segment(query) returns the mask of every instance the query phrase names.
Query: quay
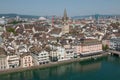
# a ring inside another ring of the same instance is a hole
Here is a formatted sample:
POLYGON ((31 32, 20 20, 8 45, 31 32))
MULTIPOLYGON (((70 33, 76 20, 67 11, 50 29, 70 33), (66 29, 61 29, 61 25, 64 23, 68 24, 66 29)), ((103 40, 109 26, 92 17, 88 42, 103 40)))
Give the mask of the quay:
POLYGON ((118 55, 116 56, 120 57, 120 51, 108 50, 108 52, 112 55, 118 55))
POLYGON ((21 72, 29 70, 38 69, 42 69, 50 67, 59 66, 60 65, 67 64, 75 62, 78 62, 91 59, 95 59, 105 56, 107 56, 108 53, 101 53, 101 54, 89 56, 86 57, 76 58, 68 60, 56 62, 51 62, 47 64, 45 64, 34 66, 23 68, 19 67, 19 68, 8 69, 6 70, 0 71, 0 75, 3 74, 5 74, 17 72, 21 72))

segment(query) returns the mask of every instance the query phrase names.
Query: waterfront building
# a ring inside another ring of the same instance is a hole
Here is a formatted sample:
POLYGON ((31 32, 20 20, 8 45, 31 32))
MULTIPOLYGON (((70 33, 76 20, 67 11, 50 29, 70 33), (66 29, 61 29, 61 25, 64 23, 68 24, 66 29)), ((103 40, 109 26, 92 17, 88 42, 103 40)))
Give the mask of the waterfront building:
POLYGON ((65 48, 61 46, 58 46, 57 49, 58 57, 58 61, 68 60, 74 57, 74 53, 72 48, 65 48))
POLYGON ((9 68, 8 67, 7 56, 5 50, 2 48, 0 48, 0 70, 4 70, 9 68))
POLYGON ((58 59, 59 54, 57 53, 57 49, 52 48, 51 52, 50 50, 50 54, 49 57, 50 55, 50 60, 51 62, 55 62, 59 60, 58 59))
POLYGON ((67 59, 71 59, 75 57, 74 50, 73 48, 65 48, 66 53, 66 57, 67 59))
POLYGON ((96 54, 102 51, 102 42, 99 41, 95 39, 82 39, 84 40, 80 40, 82 41, 78 44, 74 46, 74 50, 76 54, 77 53, 79 55, 83 56, 87 55, 96 54))
POLYGON ((96 53, 94 54, 101 52, 102 50, 102 42, 95 39, 86 39, 82 41, 81 44, 81 51, 80 55, 84 56, 85 55, 93 54, 96 53))
POLYGON ((31 54, 33 58, 33 62, 34 60, 35 65, 39 65, 49 63, 50 59, 49 61, 49 53, 48 52, 44 50, 39 50, 41 51, 36 51, 31 53, 31 54))
POLYGON ((105 35, 102 40, 102 45, 104 46, 108 45, 106 46, 110 47, 110 37, 111 39, 110 35, 105 35))
POLYGON ((113 38, 111 39, 110 40, 110 49, 111 49, 115 50, 120 51, 120 38, 113 38))
POLYGON ((29 67, 33 66, 33 59, 29 52, 25 53, 23 53, 20 57, 20 66, 23 67, 29 67))
POLYGON ((19 64, 20 58, 17 54, 12 53, 8 53, 10 54, 7 54, 8 68, 15 68, 19 67, 20 63, 19 64))
POLYGON ((66 60, 66 52, 64 47, 58 46, 60 47, 57 47, 58 59, 58 61, 61 61, 66 60))

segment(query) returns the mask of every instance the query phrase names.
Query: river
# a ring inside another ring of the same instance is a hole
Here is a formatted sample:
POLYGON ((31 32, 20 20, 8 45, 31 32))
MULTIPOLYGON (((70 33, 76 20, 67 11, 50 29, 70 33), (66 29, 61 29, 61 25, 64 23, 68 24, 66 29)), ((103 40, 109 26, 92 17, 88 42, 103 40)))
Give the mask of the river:
POLYGON ((0 80, 120 80, 120 58, 108 56, 109 57, 106 57, 94 60, 90 60, 79 62, 72 63, 59 66, 56 66, 44 69, 38 69, 27 71, 14 73, 8 74, 4 74, 0 75, 0 80))

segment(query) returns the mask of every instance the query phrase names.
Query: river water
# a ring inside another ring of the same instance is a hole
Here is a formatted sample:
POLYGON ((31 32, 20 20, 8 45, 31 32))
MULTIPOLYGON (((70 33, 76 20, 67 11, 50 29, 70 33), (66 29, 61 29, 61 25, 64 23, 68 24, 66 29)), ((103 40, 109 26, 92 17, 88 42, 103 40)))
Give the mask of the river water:
POLYGON ((94 60, 90 60, 79 62, 72 63, 58 66, 48 68, 44 69, 38 69, 27 71, 14 73, 8 74, 4 74, 0 75, 0 80, 120 80, 120 58, 108 56, 109 57, 106 57, 94 60))

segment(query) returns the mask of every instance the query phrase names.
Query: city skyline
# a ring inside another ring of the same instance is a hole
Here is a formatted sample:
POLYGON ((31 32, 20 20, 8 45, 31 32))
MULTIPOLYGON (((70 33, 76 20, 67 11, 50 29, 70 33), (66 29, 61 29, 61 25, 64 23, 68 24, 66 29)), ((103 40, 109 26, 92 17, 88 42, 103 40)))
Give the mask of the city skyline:
POLYGON ((69 17, 70 16, 76 16, 83 15, 100 14, 120 14, 120 4, 119 6, 120 0, 114 0, 116 1, 110 0, 109 1, 107 0, 79 0, 80 1, 76 0, 72 1, 73 0, 68 1, 60 0, 33 0, 35 1, 31 0, 11 0, 13 1, 7 0, 1 0, 0 5, 0 14, 9 13, 25 14, 29 15, 46 16, 52 15, 63 16, 63 12, 66 7, 66 9, 69 17))

